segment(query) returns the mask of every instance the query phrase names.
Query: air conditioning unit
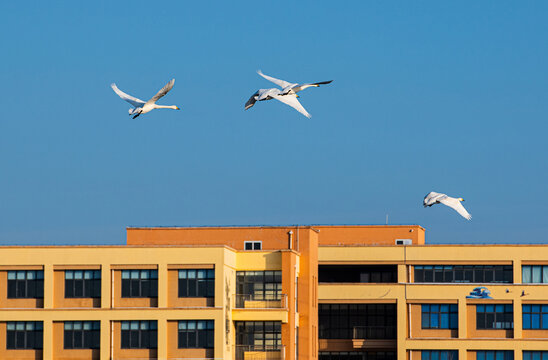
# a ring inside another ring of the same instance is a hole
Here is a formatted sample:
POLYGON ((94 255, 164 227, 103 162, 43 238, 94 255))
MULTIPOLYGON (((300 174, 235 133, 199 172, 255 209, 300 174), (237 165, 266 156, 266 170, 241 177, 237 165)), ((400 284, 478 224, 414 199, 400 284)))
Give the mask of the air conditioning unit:
POLYGON ((396 245, 412 245, 412 239, 396 239, 395 242, 396 245))

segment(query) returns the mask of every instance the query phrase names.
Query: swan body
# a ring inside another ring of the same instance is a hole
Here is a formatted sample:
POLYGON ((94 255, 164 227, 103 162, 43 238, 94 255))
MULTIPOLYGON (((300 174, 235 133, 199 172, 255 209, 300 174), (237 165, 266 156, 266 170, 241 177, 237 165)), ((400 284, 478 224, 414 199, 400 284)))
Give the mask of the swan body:
POLYGON ((131 104, 135 108, 130 108, 128 112, 130 116, 134 114, 133 119, 134 119, 140 115, 147 113, 155 109, 169 109, 180 110, 180 108, 174 105, 164 106, 166 105, 157 105, 156 102, 157 101, 168 93, 172 89, 174 85, 175 79, 173 79, 165 85, 161 90, 148 101, 144 101, 125 93, 118 88, 115 83, 112 83, 111 86, 115 93, 121 98, 131 104))
POLYGON ((279 86, 281 89, 276 88, 260 89, 251 96, 245 105, 245 111, 255 105, 255 101, 262 101, 275 99, 292 107, 308 118, 311 118, 311 116, 296 98, 300 97, 296 93, 310 87, 318 87, 323 84, 328 84, 332 82, 332 80, 323 82, 304 84, 292 83, 282 80, 274 78, 264 74, 260 70, 256 72, 264 78, 279 86))
POLYGON ((450 197, 445 194, 435 192, 431 192, 426 195, 423 202, 424 207, 429 207, 436 204, 440 203, 450 207, 456 211, 467 220, 471 220, 472 216, 468 212, 461 203, 465 199, 461 198, 456 198, 450 197))

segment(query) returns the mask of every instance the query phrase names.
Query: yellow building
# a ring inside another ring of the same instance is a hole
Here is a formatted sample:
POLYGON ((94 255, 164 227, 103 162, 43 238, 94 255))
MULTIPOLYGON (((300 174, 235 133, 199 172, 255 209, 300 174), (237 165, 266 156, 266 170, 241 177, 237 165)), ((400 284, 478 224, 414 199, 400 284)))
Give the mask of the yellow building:
POLYGON ((419 225, 402 226, 207 227, 189 228, 128 228, 126 246, 0 247, 0 359, 206 359, 439 360, 548 360, 548 247, 543 245, 426 245, 424 229, 419 225))

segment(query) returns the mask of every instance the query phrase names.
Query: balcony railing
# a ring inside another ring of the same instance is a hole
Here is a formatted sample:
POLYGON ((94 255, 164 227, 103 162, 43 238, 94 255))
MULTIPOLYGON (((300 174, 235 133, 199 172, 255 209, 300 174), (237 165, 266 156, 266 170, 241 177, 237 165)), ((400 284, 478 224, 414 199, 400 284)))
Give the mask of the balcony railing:
POLYGON ((235 294, 234 297, 234 307, 241 309, 287 309, 287 296, 284 294, 280 294, 277 296, 267 297, 269 296, 250 294, 235 294))
POLYGON ((235 360, 285 360, 285 346, 267 346, 245 345, 235 345, 235 360))
POLYGON ((396 339, 396 326, 358 326, 353 328, 353 339, 374 339, 378 340, 387 339, 396 339))

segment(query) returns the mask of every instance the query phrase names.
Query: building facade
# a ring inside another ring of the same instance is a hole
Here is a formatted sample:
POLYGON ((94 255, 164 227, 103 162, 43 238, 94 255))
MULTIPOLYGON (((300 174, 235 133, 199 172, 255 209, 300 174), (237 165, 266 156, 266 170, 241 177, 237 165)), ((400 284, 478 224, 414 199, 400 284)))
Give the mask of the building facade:
POLYGON ((80 246, 0 247, 0 359, 205 359, 438 360, 548 360, 548 245, 426 245, 424 228, 414 225, 404 226, 198 227, 194 228, 128 228, 126 246, 80 246))

